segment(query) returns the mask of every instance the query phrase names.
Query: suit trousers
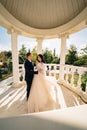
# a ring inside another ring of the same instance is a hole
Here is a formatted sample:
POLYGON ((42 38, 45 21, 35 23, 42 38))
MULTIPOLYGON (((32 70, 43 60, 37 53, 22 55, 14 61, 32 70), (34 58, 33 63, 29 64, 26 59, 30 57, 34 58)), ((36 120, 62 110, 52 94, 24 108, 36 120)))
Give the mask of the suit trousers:
POLYGON ((32 79, 31 81, 26 81, 27 85, 27 95, 26 93, 27 100, 28 100, 31 88, 32 83, 32 79))

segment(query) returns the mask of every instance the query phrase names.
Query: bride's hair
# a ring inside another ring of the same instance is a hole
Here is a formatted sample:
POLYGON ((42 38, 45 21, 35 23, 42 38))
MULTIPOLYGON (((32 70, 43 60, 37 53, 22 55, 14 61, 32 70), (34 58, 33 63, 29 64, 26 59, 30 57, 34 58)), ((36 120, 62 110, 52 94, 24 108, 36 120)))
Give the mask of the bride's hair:
MULTIPOLYGON (((43 55, 42 54, 38 54, 37 59, 38 61, 38 55, 41 59, 41 62, 45 63, 44 62, 43 55)), ((39 60, 38 62, 40 62, 39 60)))

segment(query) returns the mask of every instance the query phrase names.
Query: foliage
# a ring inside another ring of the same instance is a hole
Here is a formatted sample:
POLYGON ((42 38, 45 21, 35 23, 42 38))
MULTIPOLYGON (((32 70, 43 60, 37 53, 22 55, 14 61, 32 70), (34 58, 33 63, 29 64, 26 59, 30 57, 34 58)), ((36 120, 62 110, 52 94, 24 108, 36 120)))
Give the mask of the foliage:
POLYGON ((87 71, 86 73, 82 75, 81 82, 82 80, 81 86, 83 91, 85 91, 86 87, 87 79, 87 71))
POLYGON ((53 59, 52 51, 51 51, 46 48, 46 49, 43 53, 43 57, 46 63, 52 63, 53 59))
POLYGON ((54 59, 53 60, 52 63, 59 64, 60 59, 56 56, 52 58, 54 59))
POLYGON ((0 67, 0 80, 2 77, 2 72, 0 67))
POLYGON ((9 62, 8 65, 8 73, 12 73, 12 62, 9 62))
MULTIPOLYGON (((75 46, 71 45, 66 56, 66 63, 69 64, 75 65, 78 66, 87 66, 87 45, 85 48, 81 49, 82 51, 81 56, 78 56, 77 54, 77 50, 75 46)), ((3 65, 0 66, 0 79, 4 79, 4 77, 8 77, 9 74, 12 74, 12 52, 10 51, 4 51, 0 52, 0 61, 2 61, 3 65)), ((43 56, 46 63, 54 63, 58 64, 60 60, 58 56, 56 54, 55 48, 53 52, 53 54, 51 50, 49 50, 46 48, 43 52, 43 56)), ((22 47, 19 51, 19 63, 22 64, 23 64, 26 58, 26 55, 27 51, 25 46, 23 44, 22 47)), ((84 92, 85 88, 87 80, 87 75, 83 76, 82 77, 82 85, 81 83, 82 89, 84 92)), ((32 52, 33 58, 33 62, 35 62, 37 57, 37 52, 36 47, 32 50, 31 54, 32 52)), ((74 80, 74 84, 77 85, 77 75, 76 78, 74 80)), ((69 74, 68 79, 68 81, 71 82, 71 77, 69 74)), ((20 77, 20 80, 22 80, 22 77, 20 77)))
POLYGON ((76 73, 74 75, 74 85, 77 86, 78 84, 79 75, 80 74, 76 73))
POLYGON ((22 47, 19 51, 19 53, 20 57, 21 57, 25 60, 26 59, 26 55, 27 51, 25 46, 23 44, 22 47))
POLYGON ((5 78, 5 77, 11 73, 12 73, 12 55, 11 51, 2 51, 0 54, 0 60, 2 63, 1 67, 0 68, 0 76, 1 80, 5 78))
POLYGON ((84 64, 83 65, 87 66, 87 44, 86 47, 85 46, 82 50, 81 48, 82 52, 81 55, 82 53, 82 57, 80 58, 84 59, 84 64))
POLYGON ((82 55, 87 57, 87 44, 86 47, 85 46, 82 50, 81 48, 82 54, 81 52, 82 55))
POLYGON ((12 55, 11 51, 2 51, 0 54, 0 61, 7 63, 10 62, 8 61, 12 59, 12 55))
POLYGON ((0 78, 0 82, 1 81, 8 78, 12 76, 12 73, 8 74, 2 75, 2 78, 0 78))
POLYGON ((20 81, 23 81, 23 75, 20 76, 20 81))
POLYGON ((36 48, 37 47, 33 48, 32 53, 33 57, 32 61, 33 59, 33 62, 35 62, 37 58, 37 52, 36 48))
POLYGON ((75 46, 73 45, 71 45, 69 51, 68 49, 68 54, 66 56, 66 63, 69 64, 74 64, 74 63, 78 58, 77 54, 77 50, 75 46))
POLYGON ((26 58, 20 55, 19 56, 19 64, 24 64, 25 59, 26 58))
POLYGON ((81 58, 79 59, 73 63, 73 65, 80 66, 85 65, 85 59, 83 58, 81 58))

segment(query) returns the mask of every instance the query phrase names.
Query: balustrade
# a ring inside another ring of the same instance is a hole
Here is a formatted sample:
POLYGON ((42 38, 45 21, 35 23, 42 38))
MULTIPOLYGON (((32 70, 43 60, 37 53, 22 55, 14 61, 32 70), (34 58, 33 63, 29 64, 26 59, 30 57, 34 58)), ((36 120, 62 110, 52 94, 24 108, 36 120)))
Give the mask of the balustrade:
MULTIPOLYGON (((47 69, 46 71, 46 75, 49 76, 54 76, 58 82, 62 84, 70 89, 71 89, 76 92, 81 96, 80 94, 81 94, 84 96, 84 94, 87 98, 87 83, 86 81, 85 92, 82 90, 82 85, 81 87, 82 83, 82 75, 86 73, 87 73, 87 67, 81 67, 69 65, 63 65, 62 67, 64 72, 62 78, 63 78, 61 82, 60 81, 59 77, 60 73, 59 74, 60 70, 59 72, 60 66, 60 64, 46 64, 47 69)), ((23 77, 23 81, 24 79, 24 75, 25 73, 24 69, 24 65, 19 65, 20 67, 20 75, 22 75, 23 77)))

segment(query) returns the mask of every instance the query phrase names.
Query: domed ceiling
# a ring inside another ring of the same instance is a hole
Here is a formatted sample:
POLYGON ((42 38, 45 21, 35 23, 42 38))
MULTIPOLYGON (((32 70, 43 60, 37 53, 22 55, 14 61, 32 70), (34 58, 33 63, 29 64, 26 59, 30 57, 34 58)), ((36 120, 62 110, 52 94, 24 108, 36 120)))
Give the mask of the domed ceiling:
POLYGON ((6 9, 6 10, 18 20, 24 24, 37 29, 50 29, 58 27, 67 23, 77 16, 79 14, 86 8, 87 4, 87 0, 0 0, 0 2, 6 9))

